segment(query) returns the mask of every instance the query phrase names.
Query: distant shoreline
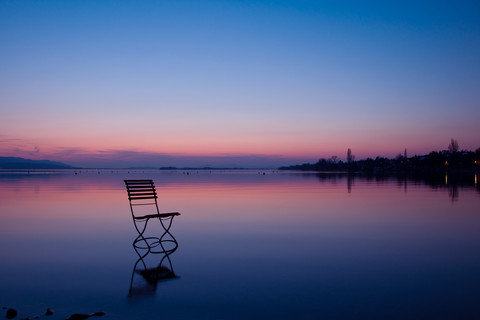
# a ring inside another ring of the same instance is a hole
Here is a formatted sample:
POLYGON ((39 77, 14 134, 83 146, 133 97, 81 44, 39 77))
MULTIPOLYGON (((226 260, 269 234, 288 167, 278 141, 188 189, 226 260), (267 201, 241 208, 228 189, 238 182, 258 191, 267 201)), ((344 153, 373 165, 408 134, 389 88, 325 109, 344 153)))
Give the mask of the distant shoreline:
POLYGON ((206 172, 210 171, 214 172, 229 171, 234 171, 271 172, 279 172, 279 170, 275 168, 183 168, 169 169, 147 168, 70 168, 66 169, 60 168, 61 169, 54 168, 50 169, 38 168, 33 168, 27 169, 23 168, 15 169, 10 169, 0 168, 0 173, 20 173, 25 174, 32 173, 30 174, 41 173, 74 173, 78 174, 85 173, 108 172, 133 172, 137 173, 142 172, 192 172, 197 171, 206 172))
POLYGON ((249 172, 284 173, 298 173, 354 175, 371 176, 397 176, 402 175, 406 176, 417 175, 436 175, 445 173, 458 175, 465 174, 480 174, 480 168, 427 168, 398 170, 392 169, 377 168, 362 170, 309 170, 283 167, 278 169, 272 168, 189 168, 165 169, 142 169, 120 168, 93 168, 45 169, 40 168, 26 169, 22 168, 16 169, 10 169, 0 168, 0 174, 70 174, 105 173, 135 173, 190 172, 232 172, 249 172))
POLYGON ((370 158, 356 161, 349 148, 346 162, 339 160, 335 157, 328 159, 321 159, 315 163, 305 163, 305 164, 280 167, 279 170, 318 171, 333 171, 356 172, 380 174, 387 173, 424 173, 426 174, 438 172, 471 172, 476 173, 480 172, 480 148, 475 151, 449 151, 431 152, 426 155, 407 157, 405 151, 404 155, 399 154, 396 158, 392 159, 382 157, 370 158))

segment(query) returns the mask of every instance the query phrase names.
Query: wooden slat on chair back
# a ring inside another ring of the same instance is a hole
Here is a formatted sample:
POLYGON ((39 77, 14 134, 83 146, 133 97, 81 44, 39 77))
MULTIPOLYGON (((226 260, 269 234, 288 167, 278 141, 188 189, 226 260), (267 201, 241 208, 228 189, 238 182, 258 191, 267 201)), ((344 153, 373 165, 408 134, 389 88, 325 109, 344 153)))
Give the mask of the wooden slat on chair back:
POLYGON ((124 180, 127 189, 128 195, 130 201, 135 200, 154 199, 158 198, 154 184, 152 180, 124 180))

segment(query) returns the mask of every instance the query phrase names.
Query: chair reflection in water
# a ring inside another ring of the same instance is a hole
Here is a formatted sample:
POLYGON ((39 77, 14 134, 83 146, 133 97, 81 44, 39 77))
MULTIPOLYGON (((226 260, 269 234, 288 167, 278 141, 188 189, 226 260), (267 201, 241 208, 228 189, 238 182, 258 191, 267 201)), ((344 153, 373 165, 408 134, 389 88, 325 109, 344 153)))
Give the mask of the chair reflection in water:
POLYGON ((176 250, 176 248, 172 251, 168 251, 163 253, 157 252, 147 252, 143 255, 140 255, 139 251, 135 250, 139 254, 139 258, 135 263, 132 272, 129 290, 129 298, 150 296, 155 295, 158 282, 178 278, 173 269, 171 260, 169 256, 176 250), (160 255, 160 261, 154 262, 155 267, 146 267, 149 263, 148 259, 154 260, 156 255, 160 255), (136 276, 137 275, 141 276, 142 281, 135 280, 136 276))
POLYGON ((174 217, 181 214, 176 212, 161 213, 158 208, 156 189, 152 180, 124 180, 127 189, 131 212, 135 228, 138 233, 132 244, 139 257, 134 266, 130 285, 129 296, 155 293, 157 283, 162 280, 177 278, 173 270, 171 260, 169 256, 178 248, 178 243, 170 231, 174 217), (151 219, 158 220, 161 227, 161 236, 152 235, 147 227, 148 223, 151 219), (146 260, 153 257, 146 257, 150 254, 154 255, 161 254, 160 261, 156 267, 148 268, 146 260), (146 282, 145 286, 139 287, 133 285, 135 274, 140 274, 146 282))

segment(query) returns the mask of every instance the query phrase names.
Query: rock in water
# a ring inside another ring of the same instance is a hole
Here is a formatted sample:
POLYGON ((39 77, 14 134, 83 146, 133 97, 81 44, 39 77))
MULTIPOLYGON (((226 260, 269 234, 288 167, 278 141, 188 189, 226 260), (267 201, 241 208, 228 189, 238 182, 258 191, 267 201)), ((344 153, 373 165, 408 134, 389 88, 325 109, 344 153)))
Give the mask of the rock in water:
POLYGON ((54 312, 51 308, 47 308, 46 312, 45 313, 46 316, 49 316, 54 314, 54 312))
POLYGON ((72 315, 68 318, 65 320, 83 320, 89 318, 90 316, 86 314, 74 314, 72 315))
POLYGON ((8 319, 12 319, 16 317, 18 313, 16 309, 11 308, 7 310, 6 314, 6 318, 8 319))
POLYGON ((103 316, 107 314, 104 312, 96 312, 94 313, 93 313, 89 316, 103 316))

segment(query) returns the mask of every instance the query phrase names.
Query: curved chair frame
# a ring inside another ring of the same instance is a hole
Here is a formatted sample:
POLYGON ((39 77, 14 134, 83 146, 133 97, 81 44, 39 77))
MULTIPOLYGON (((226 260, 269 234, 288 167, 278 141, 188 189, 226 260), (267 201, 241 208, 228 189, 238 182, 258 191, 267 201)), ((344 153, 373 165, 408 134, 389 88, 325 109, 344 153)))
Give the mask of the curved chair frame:
POLYGON ((139 235, 134 239, 133 244, 135 250, 140 249, 146 249, 148 255, 148 252, 159 253, 170 253, 176 250, 178 244, 176 240, 169 231, 171 227, 174 217, 180 215, 180 213, 176 212, 161 213, 158 208, 157 198, 158 198, 155 186, 152 180, 124 180, 127 189, 131 212, 134 225, 139 235), (158 219, 164 231, 160 237, 150 236, 144 236, 148 223, 152 219, 158 219), (150 214, 136 215, 135 212, 135 206, 150 206, 149 210, 150 214), (173 248, 165 248, 166 243, 173 243, 173 248), (162 247, 160 251, 152 250, 158 246, 162 247))

